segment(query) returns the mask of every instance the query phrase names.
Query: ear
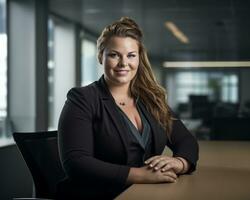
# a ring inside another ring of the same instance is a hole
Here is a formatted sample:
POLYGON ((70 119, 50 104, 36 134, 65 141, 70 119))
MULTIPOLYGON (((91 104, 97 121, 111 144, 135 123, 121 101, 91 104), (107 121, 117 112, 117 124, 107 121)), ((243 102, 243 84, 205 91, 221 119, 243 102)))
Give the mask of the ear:
POLYGON ((98 58, 98 60, 101 65, 102 65, 102 61, 103 55, 102 54, 100 55, 99 53, 98 58))

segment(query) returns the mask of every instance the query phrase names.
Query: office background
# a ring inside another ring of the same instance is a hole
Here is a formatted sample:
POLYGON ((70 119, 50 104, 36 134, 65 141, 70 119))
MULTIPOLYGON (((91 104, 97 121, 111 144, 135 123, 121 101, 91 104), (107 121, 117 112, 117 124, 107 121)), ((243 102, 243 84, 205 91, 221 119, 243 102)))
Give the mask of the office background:
POLYGON ((12 131, 23 131, 56 130, 59 115, 66 97, 66 93, 71 87, 85 85, 99 78, 103 71, 96 59, 96 40, 102 29, 108 24, 122 16, 129 16, 136 20, 143 30, 145 36, 144 40, 154 72, 158 81, 168 91, 168 103, 183 121, 195 137, 200 140, 250 140, 250 94, 249 90, 250 80, 250 11, 250 0, 206 0, 202 1, 194 0, 189 1, 181 0, 160 0, 156 1, 144 0, 44 0, 0 0, 0 163, 0 199, 9 199, 13 197, 29 197, 32 193, 32 178, 12 138, 12 131))

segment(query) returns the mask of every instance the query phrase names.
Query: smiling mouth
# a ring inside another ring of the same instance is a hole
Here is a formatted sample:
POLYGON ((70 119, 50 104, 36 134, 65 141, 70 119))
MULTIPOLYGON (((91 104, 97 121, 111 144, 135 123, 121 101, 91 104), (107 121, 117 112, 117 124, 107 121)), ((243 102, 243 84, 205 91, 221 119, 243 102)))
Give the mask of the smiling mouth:
POLYGON ((120 76, 123 76, 128 74, 129 70, 114 70, 115 73, 120 76))
POLYGON ((130 70, 113 70, 116 72, 128 72, 130 70))

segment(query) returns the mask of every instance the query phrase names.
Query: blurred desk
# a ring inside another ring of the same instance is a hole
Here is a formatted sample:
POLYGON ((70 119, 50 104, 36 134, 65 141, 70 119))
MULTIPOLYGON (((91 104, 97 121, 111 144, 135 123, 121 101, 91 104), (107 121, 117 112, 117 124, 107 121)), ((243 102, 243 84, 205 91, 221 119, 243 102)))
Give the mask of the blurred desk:
POLYGON ((141 200, 139 199, 148 200, 193 200, 207 199, 220 200, 250 200, 250 142, 214 141, 199 141, 200 149, 200 159, 198 165, 197 171, 190 175, 181 175, 176 183, 168 184, 134 184, 123 193, 117 197, 117 200, 141 200))

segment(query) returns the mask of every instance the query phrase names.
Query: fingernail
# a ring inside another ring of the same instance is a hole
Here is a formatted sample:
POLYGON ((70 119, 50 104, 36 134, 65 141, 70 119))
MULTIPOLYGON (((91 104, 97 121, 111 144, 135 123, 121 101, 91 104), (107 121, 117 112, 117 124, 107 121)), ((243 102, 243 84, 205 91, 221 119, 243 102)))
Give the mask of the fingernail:
POLYGON ((163 172, 166 170, 164 169, 160 170, 163 172))
POLYGON ((158 167, 153 168, 156 170, 158 170, 158 167))
POLYGON ((150 163, 150 167, 153 167, 152 163, 151 165, 150 163))

